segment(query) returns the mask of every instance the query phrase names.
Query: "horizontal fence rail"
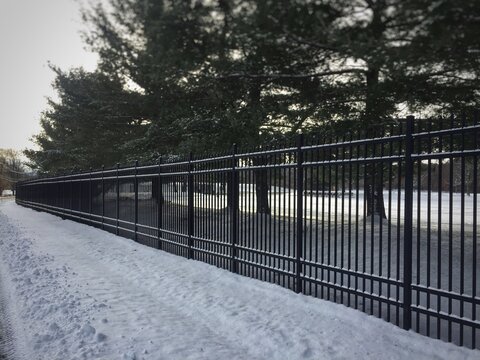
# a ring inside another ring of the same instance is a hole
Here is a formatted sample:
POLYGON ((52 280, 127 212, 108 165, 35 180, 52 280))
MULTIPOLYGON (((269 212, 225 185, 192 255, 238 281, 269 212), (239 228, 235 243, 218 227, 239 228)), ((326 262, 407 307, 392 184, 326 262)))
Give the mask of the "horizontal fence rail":
POLYGON ((235 146, 231 153, 207 158, 179 158, 167 157, 155 164, 121 167, 47 177, 17 183, 17 204, 98 227, 107 231, 168 252, 214 265, 242 275, 274 283, 301 293, 340 303, 425 335, 473 348, 479 348, 480 337, 478 313, 480 309, 479 253, 477 249, 479 129, 477 118, 469 120, 464 117, 445 120, 414 120, 411 116, 370 137, 358 138, 345 134, 330 141, 299 138, 297 144, 282 148, 239 152, 235 146))

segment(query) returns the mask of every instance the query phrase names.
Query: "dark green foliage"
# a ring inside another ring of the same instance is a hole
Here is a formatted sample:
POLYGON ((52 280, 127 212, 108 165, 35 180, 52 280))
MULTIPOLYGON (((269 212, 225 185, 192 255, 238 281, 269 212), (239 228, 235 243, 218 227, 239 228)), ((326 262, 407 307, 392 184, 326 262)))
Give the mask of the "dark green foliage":
POLYGON ((86 43, 101 56, 98 71, 90 75, 79 71, 64 74, 57 70, 59 77, 55 85, 62 99, 43 115, 42 124, 45 132, 36 138, 41 150, 28 153, 35 164, 45 170, 76 166, 95 166, 138 158, 154 160, 159 154, 195 151, 228 151, 234 142, 242 147, 271 145, 302 131, 308 133, 335 123, 335 133, 349 130, 374 128, 408 112, 431 115, 451 110, 475 108, 479 103, 479 28, 480 8, 478 0, 463 1, 445 0, 262 0, 111 0, 108 9, 99 5, 84 12, 84 18, 90 29, 85 33, 86 43), (76 87, 90 90, 70 93, 76 87))
POLYGON ((33 138, 40 149, 39 151, 31 150, 25 151, 33 166, 41 172, 63 171, 74 168, 79 169, 98 168, 103 165, 111 165, 120 161, 126 161, 139 155, 135 140, 142 138, 146 130, 146 125, 142 116, 142 98, 139 94, 125 90, 121 81, 117 78, 111 78, 101 73, 89 73, 80 69, 63 72, 59 69, 53 68, 57 75, 53 85, 58 94, 59 101, 49 100, 50 108, 43 113, 41 118, 42 132, 33 138))

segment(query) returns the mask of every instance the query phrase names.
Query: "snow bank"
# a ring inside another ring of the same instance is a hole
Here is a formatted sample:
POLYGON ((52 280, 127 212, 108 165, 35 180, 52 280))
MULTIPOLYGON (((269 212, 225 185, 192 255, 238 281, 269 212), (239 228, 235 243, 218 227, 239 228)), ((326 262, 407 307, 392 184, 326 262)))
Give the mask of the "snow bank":
POLYGON ((284 359, 363 359, 367 358, 412 359, 479 359, 480 352, 459 347, 413 333, 346 307, 294 293, 281 287, 236 275, 200 262, 188 260, 153 249, 90 227, 17 206, 11 201, 2 201, 0 205, 0 272, 4 289, 10 299, 9 313, 16 339, 15 347, 18 358, 31 359, 284 359))

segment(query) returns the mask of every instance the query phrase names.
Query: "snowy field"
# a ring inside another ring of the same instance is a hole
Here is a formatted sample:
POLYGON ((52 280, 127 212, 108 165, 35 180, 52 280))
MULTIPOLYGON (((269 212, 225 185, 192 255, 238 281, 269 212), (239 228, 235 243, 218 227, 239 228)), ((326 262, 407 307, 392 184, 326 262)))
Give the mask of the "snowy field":
POLYGON ((480 351, 462 348, 400 329, 393 325, 344 306, 297 294, 275 285, 239 276, 200 262, 189 260, 147 247, 97 229, 17 206, 13 201, 1 201, 0 206, 0 257, 1 293, 7 307, 1 318, 13 340, 8 351, 20 359, 330 359, 479 359, 480 351))
MULTIPOLYGON (((463 221, 466 232, 470 231, 474 220, 474 207, 479 208, 480 202, 479 196, 475 205, 473 195, 463 195, 464 207, 464 218, 461 217, 461 211, 462 197, 461 193, 454 193, 442 192, 440 196, 437 192, 413 191, 413 224, 419 223, 423 228, 427 226, 428 213, 430 215, 429 222, 432 230, 437 230, 440 223, 443 227, 448 227, 451 221, 454 228, 459 228, 463 221)), ((334 195, 320 192, 315 196, 307 192, 304 196, 304 214, 307 219, 326 219, 329 214, 332 221, 335 215, 344 215, 346 219, 356 216, 364 217, 366 208, 364 190, 339 192, 334 195), (324 212, 320 211, 324 207, 324 212)), ((296 217, 296 191, 292 189, 278 188, 272 187, 268 194, 269 204, 273 213, 285 216, 296 217)), ((399 221, 398 215, 400 211, 400 221, 403 222, 404 208, 404 191, 399 194, 398 190, 383 191, 385 210, 388 218, 393 222, 399 221)), ((210 195, 195 193, 195 207, 201 208, 214 207, 218 209, 227 207, 227 195, 210 195)), ((244 184, 240 190, 239 207, 241 211, 255 213, 257 205, 254 191, 243 191, 246 185, 250 185, 249 189, 254 187, 250 184, 244 184)), ((174 204, 187 206, 188 200, 187 192, 179 193, 165 192, 165 200, 174 204)), ((477 223, 480 223, 480 212, 477 212, 477 223)), ((149 199, 150 194, 142 196, 149 199)), ((134 193, 128 195, 133 199, 134 193)), ((143 199, 140 193, 139 198, 143 199)))

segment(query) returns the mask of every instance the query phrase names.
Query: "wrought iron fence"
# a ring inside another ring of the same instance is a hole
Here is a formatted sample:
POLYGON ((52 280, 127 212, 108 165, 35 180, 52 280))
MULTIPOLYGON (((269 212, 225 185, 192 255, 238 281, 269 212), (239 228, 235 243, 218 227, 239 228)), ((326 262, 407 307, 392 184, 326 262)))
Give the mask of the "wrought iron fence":
POLYGON ((479 126, 477 119, 415 120, 410 117, 376 133, 373 137, 354 137, 350 134, 327 140, 298 138, 298 143, 291 146, 240 152, 235 147, 231 153, 207 158, 167 158, 154 165, 120 167, 42 178, 18 183, 16 200, 18 204, 98 227, 147 245, 185 257, 206 262, 246 276, 278 284, 298 292, 333 301, 358 309, 407 329, 469 347, 479 348, 480 281, 478 275, 479 254, 477 246, 479 126))

